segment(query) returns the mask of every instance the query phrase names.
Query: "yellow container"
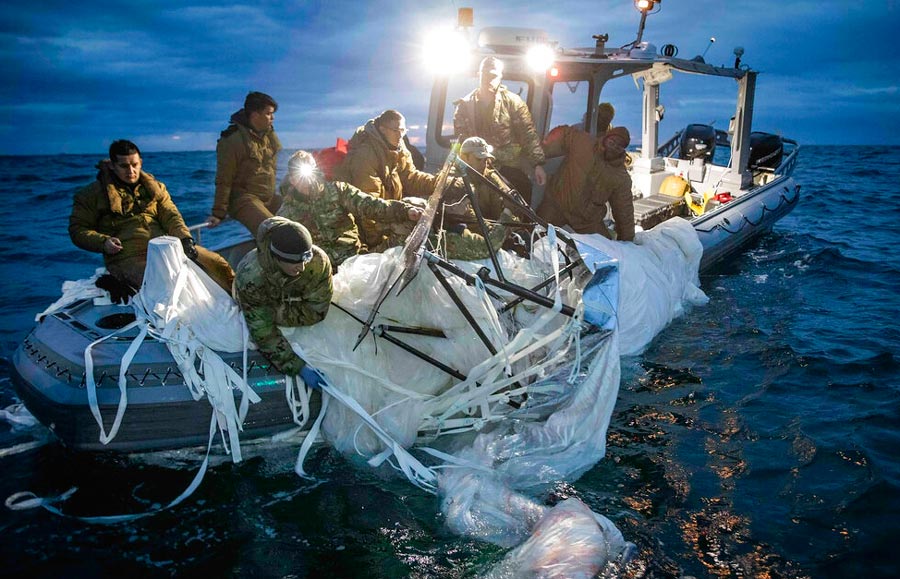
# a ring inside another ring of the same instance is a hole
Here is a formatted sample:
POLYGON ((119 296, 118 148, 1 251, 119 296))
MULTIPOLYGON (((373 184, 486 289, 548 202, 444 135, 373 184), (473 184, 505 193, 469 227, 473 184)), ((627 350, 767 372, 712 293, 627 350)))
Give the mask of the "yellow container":
POLYGON ((685 196, 685 194, 691 192, 691 185, 687 180, 680 176, 670 175, 663 180, 660 186, 659 194, 676 198, 681 198, 685 196))

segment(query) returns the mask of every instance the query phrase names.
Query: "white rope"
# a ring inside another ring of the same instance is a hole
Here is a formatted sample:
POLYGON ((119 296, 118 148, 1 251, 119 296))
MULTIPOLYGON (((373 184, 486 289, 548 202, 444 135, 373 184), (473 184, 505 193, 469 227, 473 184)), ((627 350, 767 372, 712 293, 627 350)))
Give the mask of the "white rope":
POLYGON ((205 457, 197 473, 187 488, 167 505, 137 514, 97 516, 84 517, 67 514, 54 505, 64 502, 77 491, 77 487, 72 487, 67 491, 55 497, 40 497, 29 491, 16 492, 5 499, 5 506, 11 510, 22 511, 40 507, 56 515, 92 524, 114 524, 132 521, 153 515, 176 506, 192 495, 200 485, 208 469, 209 457, 216 430, 215 415, 210 424, 209 439, 205 457))
POLYGON ((292 419, 294 423, 301 427, 305 425, 309 418, 310 412, 310 392, 308 388, 300 386, 300 381, 293 376, 289 376, 285 375, 285 393, 288 406, 292 414, 292 419))

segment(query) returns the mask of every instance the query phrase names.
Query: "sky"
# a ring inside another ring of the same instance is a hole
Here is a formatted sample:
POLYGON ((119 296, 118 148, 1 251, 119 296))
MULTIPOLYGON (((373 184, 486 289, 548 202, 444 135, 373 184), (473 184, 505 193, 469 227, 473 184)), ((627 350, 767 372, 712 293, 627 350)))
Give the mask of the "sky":
MULTIPOLYGON (((266 91, 280 103, 274 124, 285 149, 330 147, 337 137, 350 138, 355 128, 385 109, 394 107, 406 115, 414 143, 422 140, 432 77, 421 63, 421 47, 427 30, 454 24, 458 6, 474 7, 475 28, 492 25, 542 28, 563 47, 591 46, 593 34, 609 33, 609 46, 622 46, 635 38, 640 15, 629 0, 482 0, 269 1, 236 3, 197 0, 120 2, 43 0, 33 3, 9 2, 0 7, 0 60, 5 80, 0 86, 0 155, 103 153, 113 139, 128 138, 147 151, 214 150, 217 137, 250 90, 266 91)), ((732 64, 735 45, 745 49, 743 61, 759 72, 754 128, 783 134, 804 144, 900 145, 900 69, 893 54, 900 17, 900 0, 663 0, 661 10, 648 18, 644 39, 660 46, 669 42, 678 46, 680 58, 706 52, 706 62, 732 64)), ((692 122, 707 122, 711 103, 720 100, 715 88, 707 96, 662 103, 692 122)))

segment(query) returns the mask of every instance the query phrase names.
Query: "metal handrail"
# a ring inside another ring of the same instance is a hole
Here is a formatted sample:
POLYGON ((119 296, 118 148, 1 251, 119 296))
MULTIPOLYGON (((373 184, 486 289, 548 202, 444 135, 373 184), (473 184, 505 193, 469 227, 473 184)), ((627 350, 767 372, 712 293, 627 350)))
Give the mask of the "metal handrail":
POLYGON ((204 221, 204 222, 188 226, 188 230, 190 231, 193 238, 196 244, 202 245, 202 231, 210 227, 209 221, 204 221))

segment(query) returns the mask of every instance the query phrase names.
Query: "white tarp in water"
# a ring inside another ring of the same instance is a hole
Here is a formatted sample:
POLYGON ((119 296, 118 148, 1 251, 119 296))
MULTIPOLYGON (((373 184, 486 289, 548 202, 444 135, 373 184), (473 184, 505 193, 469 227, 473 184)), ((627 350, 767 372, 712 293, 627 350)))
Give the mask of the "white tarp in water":
MULTIPOLYGON (((619 386, 619 355, 640 352, 687 304, 705 301, 696 277, 702 250, 692 227, 684 220, 672 220, 638 236, 635 244, 615 243, 596 236, 577 236, 586 264, 607 276, 586 305, 581 298, 591 275, 586 272, 559 280, 555 309, 525 304, 500 317, 483 287, 471 287, 452 275, 447 280, 497 352, 493 356, 428 268, 424 267, 401 295, 386 299, 374 324, 442 330, 444 338, 401 333, 402 340, 468 377, 461 381, 373 333, 352 351, 361 324, 346 313, 333 307, 324 321, 311 327, 282 329, 299 353, 325 374, 337 403, 326 404, 321 428, 326 440, 345 455, 360 456, 374 465, 390 462, 413 479, 405 448, 419 448, 420 460, 429 462, 432 479, 416 478, 417 484, 435 484, 449 527, 458 533, 514 548, 494 574, 499 577, 553 571, 562 576, 593 576, 629 547, 613 524, 573 498, 550 508, 536 498, 555 481, 576 479, 605 455, 605 437, 619 386), (584 319, 606 323, 612 332, 592 331, 584 319), (558 313, 562 301, 576 308, 573 319, 558 313), (608 275, 616 269, 618 277, 617 293, 608 275)), ((199 274, 180 256, 160 257, 161 280, 146 281, 137 305, 156 333, 176 346, 173 353, 182 365, 204 367, 200 382, 229 434, 237 459, 236 408, 223 402, 223 391, 205 390, 217 367, 203 356, 214 346, 233 351, 243 325, 223 337, 222 313, 236 329, 233 304, 221 310, 220 295, 194 280, 199 274)), ((334 301, 360 318, 367 318, 390 264, 400 253, 395 249, 385 254, 360 256, 344 263, 335 277, 334 301)), ((543 246, 527 261, 501 251, 502 267, 510 280, 528 286, 558 269, 559 253, 543 246)), ((228 376, 227 385, 236 389, 235 376, 228 376)), ((459 264, 473 271, 484 264, 459 264)))
MULTIPOLYGON (((441 329, 447 339, 405 335, 403 340, 470 377, 463 383, 382 339, 368 337, 355 353, 348 348, 361 330, 358 322, 334 307, 324 322, 311 327, 284 330, 301 355, 323 371, 333 386, 350 395, 403 447, 429 444, 438 448, 438 488, 447 522, 453 531, 508 547, 520 544, 497 573, 513 576, 563 564, 564 554, 583 553, 563 575, 593 576, 609 558, 626 550, 628 545, 610 522, 596 513, 586 524, 584 504, 548 508, 531 497, 555 481, 576 479, 605 455, 605 434, 619 388, 619 355, 639 352, 688 304, 705 302, 696 277, 702 249, 691 225, 678 219, 639 235, 635 244, 620 244, 595 236, 577 237, 588 264, 602 269, 618 259, 619 279, 617 306, 606 310, 618 315, 618 330, 605 338, 583 332, 580 307, 575 321, 535 305, 522 306, 508 319, 500 319, 481 291, 450 277, 453 288, 499 352, 492 356, 426 267, 399 297, 393 296, 384 302, 376 323, 441 329), (503 395, 527 386, 530 403, 521 410, 512 410, 503 395), (474 438, 437 435, 468 430, 478 434, 474 438), (548 532, 553 520, 568 532, 548 532)), ((388 261, 397 254, 361 256, 345 263, 335 278, 335 301, 365 320, 374 303, 388 261)), ((342 452, 370 459, 385 450, 382 439, 371 434, 356 414, 343 405, 331 405, 322 425, 326 439, 342 452)), ((553 270, 546 247, 530 262, 501 252, 502 266, 512 280, 526 285, 553 270)), ((584 279, 560 282, 565 302, 579 306, 584 279)))

